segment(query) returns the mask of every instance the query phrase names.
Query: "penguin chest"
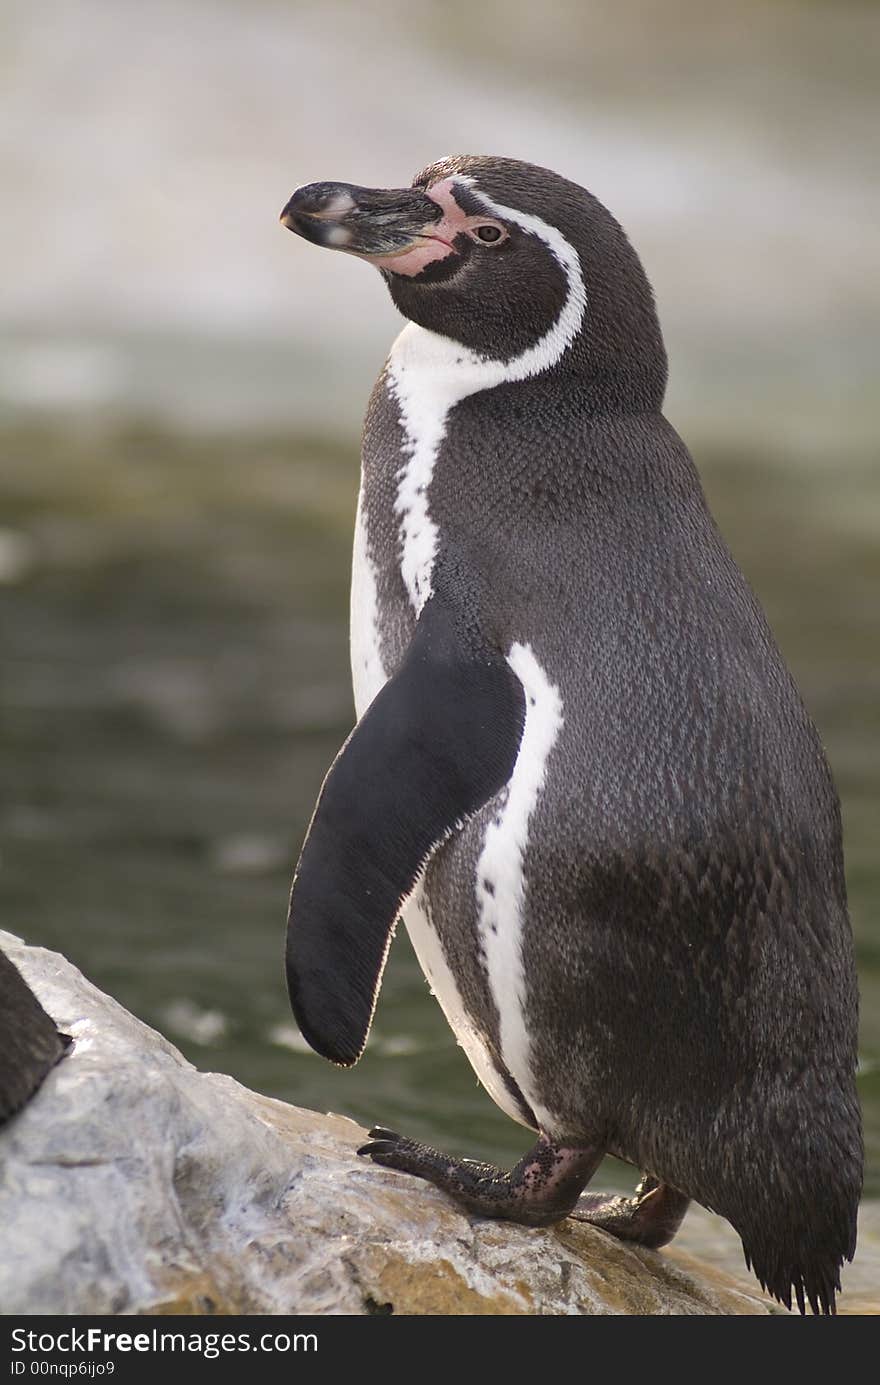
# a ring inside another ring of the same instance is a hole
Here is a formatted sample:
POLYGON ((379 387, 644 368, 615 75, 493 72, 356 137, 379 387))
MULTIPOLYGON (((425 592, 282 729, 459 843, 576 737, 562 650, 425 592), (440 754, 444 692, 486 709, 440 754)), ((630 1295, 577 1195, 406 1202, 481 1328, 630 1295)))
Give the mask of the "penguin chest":
POLYGON ((449 340, 410 324, 397 339, 371 397, 364 431, 361 486, 356 525, 352 587, 352 663, 358 716, 362 714, 385 679, 394 673, 411 639, 415 623, 431 593, 435 561, 443 539, 431 497, 452 410, 471 394, 498 382, 485 362, 449 340))
MULTIPOLYGON (((485 1088, 504 1111, 523 1124, 552 1124, 532 1081, 522 952, 525 917, 525 856, 531 819, 544 786, 548 762, 563 718, 558 692, 542 670, 529 643, 514 642, 507 660, 526 690, 526 720, 518 760, 507 788, 441 847, 402 912, 419 962, 450 1024, 485 1088)), ((355 537, 351 610, 351 655, 356 707, 359 718, 398 666, 409 645, 418 615, 431 594, 435 559, 444 542, 430 500, 450 409, 481 383, 480 366, 444 357, 445 348, 432 343, 429 358, 423 358, 424 336, 406 328, 374 393, 365 431, 362 480, 355 537)))

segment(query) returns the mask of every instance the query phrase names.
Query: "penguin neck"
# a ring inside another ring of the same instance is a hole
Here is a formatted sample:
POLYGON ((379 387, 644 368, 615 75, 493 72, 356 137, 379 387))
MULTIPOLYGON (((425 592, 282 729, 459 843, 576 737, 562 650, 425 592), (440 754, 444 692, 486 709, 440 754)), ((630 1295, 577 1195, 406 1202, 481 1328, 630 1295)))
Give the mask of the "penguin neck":
POLYGON ((559 416, 577 411, 584 418, 615 412, 647 412, 647 408, 626 408, 612 393, 604 397, 600 390, 591 398, 588 380, 577 369, 577 362, 568 360, 565 325, 550 342, 551 332, 513 361, 488 360, 452 340, 410 322, 394 343, 387 363, 386 386, 397 406, 402 438, 403 463, 396 471, 395 513, 398 519, 401 544, 401 574, 417 616, 431 592, 431 575, 440 537, 429 507, 430 487, 453 408, 470 397, 478 409, 480 395, 487 400, 490 413, 501 386, 523 393, 522 408, 532 398, 554 392, 553 406, 559 416))
POLYGON ((665 388, 665 358, 640 361, 587 360, 574 344, 581 333, 585 301, 575 300, 568 314, 564 308, 551 329, 539 341, 518 356, 507 361, 485 357, 454 340, 410 322, 393 343, 387 366, 389 386, 401 408, 401 421, 411 446, 428 433, 436 446, 442 438, 450 410, 467 397, 514 385, 518 395, 556 393, 561 407, 594 417, 623 416, 636 413, 660 412, 665 388))

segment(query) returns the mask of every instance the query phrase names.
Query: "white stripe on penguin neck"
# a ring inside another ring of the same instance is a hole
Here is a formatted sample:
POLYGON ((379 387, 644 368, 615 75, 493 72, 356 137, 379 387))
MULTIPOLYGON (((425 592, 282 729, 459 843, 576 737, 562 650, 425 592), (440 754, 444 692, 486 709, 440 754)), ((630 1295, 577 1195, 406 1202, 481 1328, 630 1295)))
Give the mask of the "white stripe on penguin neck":
POLYGON ((394 343, 389 358, 389 386, 400 406, 400 422, 405 434, 404 448, 407 459, 399 474, 395 510, 399 517, 402 546, 401 572, 417 616, 431 593, 431 579, 439 532, 429 513, 428 494, 440 445, 445 434, 448 415, 454 405, 474 393, 541 374, 555 365, 580 332, 586 309, 586 295, 579 255, 558 229, 535 216, 498 204, 483 193, 469 176, 459 175, 454 181, 467 186, 488 211, 544 241, 566 274, 567 294, 557 319, 540 339, 511 361, 490 360, 453 340, 410 323, 394 343))

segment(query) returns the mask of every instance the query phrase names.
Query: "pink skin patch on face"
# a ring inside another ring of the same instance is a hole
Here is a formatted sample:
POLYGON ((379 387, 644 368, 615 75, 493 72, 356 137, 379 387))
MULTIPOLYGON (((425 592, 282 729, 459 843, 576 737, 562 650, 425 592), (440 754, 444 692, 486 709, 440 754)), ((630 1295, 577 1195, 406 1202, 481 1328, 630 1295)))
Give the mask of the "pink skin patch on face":
POLYGON ((383 255, 364 255, 358 256, 379 268, 411 277, 421 273, 427 266, 457 253, 454 246, 456 237, 476 225, 483 225, 493 220, 489 217, 468 215, 456 202, 453 191, 454 179, 449 177, 427 189, 427 196, 441 207, 443 214, 442 220, 428 224, 413 245, 393 254, 383 255))

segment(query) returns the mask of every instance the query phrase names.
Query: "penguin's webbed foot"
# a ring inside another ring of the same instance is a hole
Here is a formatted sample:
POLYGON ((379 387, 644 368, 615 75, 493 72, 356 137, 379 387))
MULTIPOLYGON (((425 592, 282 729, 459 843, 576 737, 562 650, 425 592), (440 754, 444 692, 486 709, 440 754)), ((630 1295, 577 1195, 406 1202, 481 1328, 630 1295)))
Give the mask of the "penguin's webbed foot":
POLYGON ((658 1249, 672 1240, 679 1228, 689 1205, 690 1198, 647 1174, 631 1198, 588 1193, 581 1197, 572 1215, 573 1219, 589 1223, 620 1239, 652 1249, 658 1249))
POLYGON ((601 1159, 601 1151, 555 1145, 543 1135, 534 1148, 509 1172, 492 1165, 471 1160, 454 1158, 380 1127, 375 1127, 370 1130, 370 1142, 359 1149, 357 1154, 370 1157, 375 1163, 422 1178, 434 1184, 474 1215, 490 1218, 501 1218, 535 1226, 547 1225, 563 1219, 575 1205, 580 1193, 601 1159))

